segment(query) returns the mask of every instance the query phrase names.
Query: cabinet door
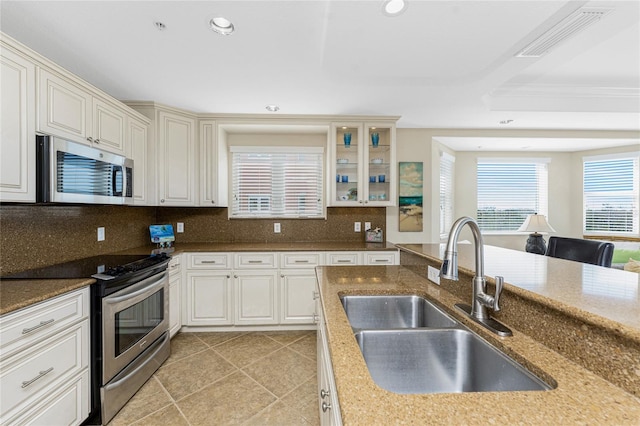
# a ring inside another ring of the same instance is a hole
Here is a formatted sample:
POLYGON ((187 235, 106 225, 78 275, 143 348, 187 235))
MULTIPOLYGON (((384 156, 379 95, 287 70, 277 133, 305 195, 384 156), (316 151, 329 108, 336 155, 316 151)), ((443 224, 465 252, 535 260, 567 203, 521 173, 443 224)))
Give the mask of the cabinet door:
POLYGON ((146 124, 129 116, 127 127, 127 141, 126 145, 128 150, 127 156, 134 160, 134 172, 133 197, 135 205, 150 205, 152 204, 148 198, 147 183, 149 169, 147 163, 148 159, 147 148, 148 139, 147 138, 147 132, 148 128, 146 124))
POLYGON ((171 272, 169 279, 169 326, 170 336, 172 337, 181 329, 181 286, 182 280, 180 271, 171 272))
POLYGON ((363 128, 362 123, 333 123, 331 129, 330 159, 331 169, 328 179, 328 187, 331 188, 328 205, 335 206, 357 206, 363 204, 363 191, 364 187, 362 181, 363 153, 363 128))
POLYGON ((281 305, 280 322, 283 324, 310 324, 314 323, 315 303, 314 296, 316 284, 316 278, 314 269, 300 270, 281 270, 281 305))
POLYGON ((365 199, 364 204, 376 206, 392 206, 396 204, 396 189, 397 185, 396 178, 395 143, 395 125, 387 123, 365 123, 364 129, 366 139, 364 143, 364 174, 363 178, 365 199))
POLYGON ((93 98, 93 143, 102 149, 119 154, 124 154, 125 150, 125 126, 126 116, 123 111, 108 103, 97 98, 93 98))
POLYGON ((233 314, 232 283, 230 271, 191 271, 187 273, 187 284, 185 288, 182 319, 184 325, 228 325, 233 324, 233 314))
POLYGON ((277 271, 273 270, 252 270, 250 271, 237 271, 234 276, 235 280, 236 321, 235 325, 247 325, 278 324, 277 271))
POLYGON ((219 171, 218 168, 219 162, 217 138, 215 121, 206 120, 199 123, 200 153, 200 189, 199 206, 225 206, 227 202, 221 202, 219 195, 219 186, 226 185, 227 179, 220 179, 220 172, 226 173, 226 169, 219 171))
POLYGON ((51 73, 43 69, 39 69, 39 113, 38 130, 49 135, 59 136, 70 140, 90 145, 90 138, 92 134, 91 124, 92 114, 92 95, 86 92, 69 81, 51 73))
POLYGON ((195 151, 195 120, 188 117, 170 113, 165 111, 159 111, 159 131, 158 140, 159 144, 158 161, 159 167, 158 171, 159 183, 158 193, 160 206, 196 206, 196 183, 195 178, 196 174, 195 151))
POLYGON ((35 65, 28 60, 3 47, 0 53, 0 87, 2 87, 0 125, 0 201, 8 201, 35 202, 35 118, 36 114, 35 79, 35 65))

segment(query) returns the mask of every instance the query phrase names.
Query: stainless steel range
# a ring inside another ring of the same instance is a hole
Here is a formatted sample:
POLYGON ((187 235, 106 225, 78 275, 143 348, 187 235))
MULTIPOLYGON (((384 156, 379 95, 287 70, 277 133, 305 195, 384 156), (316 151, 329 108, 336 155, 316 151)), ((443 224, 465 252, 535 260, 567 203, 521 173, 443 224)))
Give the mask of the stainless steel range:
POLYGON ((91 276, 97 280, 91 287, 91 413, 85 424, 107 424, 170 355, 168 277, 167 267, 170 257, 162 254, 149 256, 110 255, 94 257, 24 272, 3 278, 79 278, 91 276))

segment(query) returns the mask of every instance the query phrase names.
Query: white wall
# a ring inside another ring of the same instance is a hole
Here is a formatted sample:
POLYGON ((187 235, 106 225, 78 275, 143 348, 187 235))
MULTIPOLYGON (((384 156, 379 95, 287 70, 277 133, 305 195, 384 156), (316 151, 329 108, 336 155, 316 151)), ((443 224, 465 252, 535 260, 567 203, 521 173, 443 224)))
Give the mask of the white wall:
MULTIPOLYGON (((424 215, 423 219, 424 227, 422 232, 398 232, 398 207, 387 208, 387 241, 395 243, 430 243, 439 241, 439 153, 440 145, 434 138, 441 136, 456 137, 571 138, 603 138, 607 139, 632 138, 640 139, 640 132, 614 131, 506 130, 468 129, 464 130, 442 129, 397 129, 397 161, 422 161, 424 165, 424 215)), ((455 216, 468 215, 475 218, 476 210, 476 160, 479 154, 492 157, 501 156, 518 156, 551 158, 549 169, 549 221, 559 235, 582 237, 582 157, 586 155, 597 155, 609 153, 637 151, 639 147, 631 146, 617 148, 569 153, 548 152, 538 153, 529 152, 519 153, 489 152, 485 153, 469 152, 456 152, 455 201, 455 216)), ((502 236, 484 236, 485 243, 524 251, 527 234, 502 236)), ((471 239, 470 234, 462 234, 463 238, 471 239)))

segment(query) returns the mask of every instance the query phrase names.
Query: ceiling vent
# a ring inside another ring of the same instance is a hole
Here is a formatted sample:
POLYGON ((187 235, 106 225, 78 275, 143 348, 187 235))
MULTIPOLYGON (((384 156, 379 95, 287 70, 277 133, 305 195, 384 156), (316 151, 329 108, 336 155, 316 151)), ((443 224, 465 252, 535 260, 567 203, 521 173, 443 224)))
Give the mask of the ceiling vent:
POLYGON ((596 22, 614 9, 608 8, 581 8, 567 17, 540 36, 515 55, 517 57, 540 57, 555 47, 562 42, 570 38, 587 27, 596 22))

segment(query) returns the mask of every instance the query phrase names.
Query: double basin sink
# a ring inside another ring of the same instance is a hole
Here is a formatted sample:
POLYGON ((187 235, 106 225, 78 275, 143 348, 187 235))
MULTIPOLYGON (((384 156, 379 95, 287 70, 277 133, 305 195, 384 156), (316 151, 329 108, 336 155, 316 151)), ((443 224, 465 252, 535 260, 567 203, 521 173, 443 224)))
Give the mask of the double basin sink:
POLYGON ((517 362, 471 331, 425 298, 414 295, 382 296, 346 295, 340 298, 369 371, 374 381, 383 389, 402 394, 479 392, 499 391, 545 391, 553 388, 517 362))

